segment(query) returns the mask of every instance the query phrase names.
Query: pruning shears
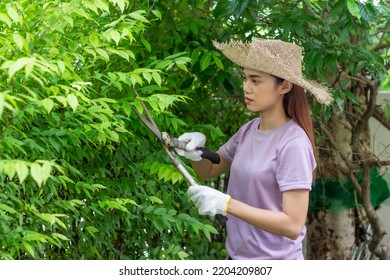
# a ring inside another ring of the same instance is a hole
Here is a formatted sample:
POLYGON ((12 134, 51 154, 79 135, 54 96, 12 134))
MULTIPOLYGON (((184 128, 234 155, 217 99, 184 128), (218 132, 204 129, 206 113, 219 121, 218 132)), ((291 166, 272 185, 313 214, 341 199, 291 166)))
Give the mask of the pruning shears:
MULTIPOLYGON (((172 138, 167 132, 161 132, 156 124, 153 119, 149 111, 137 91, 135 92, 138 97, 143 109, 146 114, 147 118, 144 117, 138 110, 133 107, 132 108, 133 111, 138 117, 148 128, 157 138, 163 146, 167 154, 172 161, 173 164, 177 169, 183 176, 191 186, 199 185, 193 177, 189 173, 182 164, 176 154, 172 149, 175 148, 186 150, 187 142, 181 141, 176 138, 172 138)), ((201 157, 210 160, 214 164, 219 164, 220 160, 219 154, 213 152, 204 148, 196 148, 202 151, 201 157)), ((221 222, 226 222, 227 218, 228 217, 218 214, 217 213, 216 218, 221 222)))

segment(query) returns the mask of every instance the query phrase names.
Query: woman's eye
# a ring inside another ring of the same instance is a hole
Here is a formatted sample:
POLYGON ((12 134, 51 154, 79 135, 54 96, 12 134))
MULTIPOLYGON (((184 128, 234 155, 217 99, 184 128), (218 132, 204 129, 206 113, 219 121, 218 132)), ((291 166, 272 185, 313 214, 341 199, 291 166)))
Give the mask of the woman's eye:
MULTIPOLYGON (((254 84, 258 84, 261 82, 255 79, 250 79, 250 82, 254 84)), ((243 76, 242 78, 245 83, 247 80, 248 80, 246 76, 243 76)))

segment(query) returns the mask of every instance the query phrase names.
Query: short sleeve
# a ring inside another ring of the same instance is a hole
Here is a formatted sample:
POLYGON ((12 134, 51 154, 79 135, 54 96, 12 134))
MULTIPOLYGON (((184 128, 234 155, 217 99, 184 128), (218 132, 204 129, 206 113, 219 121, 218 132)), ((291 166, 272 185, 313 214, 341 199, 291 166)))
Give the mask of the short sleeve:
POLYGON ((281 192, 297 189, 307 189, 311 190, 314 169, 316 168, 316 164, 311 144, 307 138, 305 137, 298 136, 287 142, 278 155, 278 162, 276 174, 276 178, 281 192))
POLYGON ((234 158, 235 153, 239 142, 239 134, 238 132, 234 135, 222 146, 220 148, 218 151, 221 156, 229 163, 231 164, 234 158))
POLYGON ((259 119, 253 119, 242 126, 225 144, 220 147, 218 151, 221 156, 229 163, 231 164, 234 158, 239 143, 246 133, 253 125, 259 119))

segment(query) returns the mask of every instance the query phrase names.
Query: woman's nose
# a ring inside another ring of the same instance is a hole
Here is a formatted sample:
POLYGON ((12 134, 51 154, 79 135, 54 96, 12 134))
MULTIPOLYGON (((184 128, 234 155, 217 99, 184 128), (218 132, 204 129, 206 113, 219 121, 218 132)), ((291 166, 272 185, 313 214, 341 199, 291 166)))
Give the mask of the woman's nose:
POLYGON ((250 91, 250 87, 248 81, 245 81, 244 79, 243 85, 243 89, 244 93, 249 93, 250 91))

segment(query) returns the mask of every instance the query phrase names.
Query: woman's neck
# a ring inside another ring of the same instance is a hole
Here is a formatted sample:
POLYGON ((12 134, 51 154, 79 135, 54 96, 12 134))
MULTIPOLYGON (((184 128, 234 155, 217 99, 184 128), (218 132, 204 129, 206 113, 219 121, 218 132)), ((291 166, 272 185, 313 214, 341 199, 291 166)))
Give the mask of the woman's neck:
POLYGON ((275 129, 283 125, 289 121, 289 119, 284 111, 284 110, 280 111, 268 112, 263 112, 260 114, 261 120, 261 122, 259 126, 259 130, 261 130, 265 131, 275 129))

